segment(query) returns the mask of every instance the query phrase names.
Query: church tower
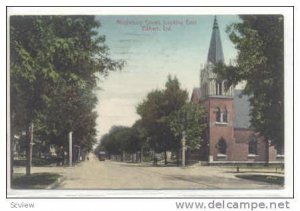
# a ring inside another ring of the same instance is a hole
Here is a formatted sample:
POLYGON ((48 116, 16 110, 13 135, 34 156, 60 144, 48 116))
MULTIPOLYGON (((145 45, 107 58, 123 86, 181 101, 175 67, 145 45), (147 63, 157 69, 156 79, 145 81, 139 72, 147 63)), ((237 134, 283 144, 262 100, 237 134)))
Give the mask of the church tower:
POLYGON ((233 91, 232 87, 227 87, 226 80, 218 80, 214 72, 213 71, 214 66, 219 63, 224 63, 224 58, 219 28, 216 16, 215 16, 213 25, 212 34, 210 42, 208 54, 207 58, 207 62, 205 66, 201 71, 200 76, 200 83, 201 99, 203 99, 212 96, 228 97, 232 97, 233 95, 233 91))
POLYGON ((208 128, 206 140, 207 148, 207 158, 210 162, 217 161, 224 161, 230 159, 230 156, 233 145, 234 134, 233 127, 233 87, 227 87, 226 80, 219 80, 213 70, 216 64, 220 63, 224 63, 224 56, 217 18, 215 15, 214 19, 211 38, 209 48, 207 59, 207 63, 201 71, 200 78, 199 103, 204 106, 207 114, 208 128))
MULTIPOLYGON (((276 161, 277 157, 274 147, 269 147, 269 142, 266 142, 264 137, 259 136, 250 126, 250 118, 249 114, 250 110, 249 97, 242 94, 242 90, 236 89, 233 87, 228 87, 226 80, 217 77, 213 70, 218 63, 224 64, 224 57, 219 27, 217 17, 214 17, 211 38, 208 50, 207 60, 205 65, 200 72, 200 88, 194 88, 191 98, 191 103, 199 104, 204 107, 206 114, 207 129, 203 135, 200 147, 195 153, 201 161, 207 161, 210 163, 214 163, 247 162, 263 162, 271 160, 276 161)), ((282 159, 282 154, 279 158, 282 159)))

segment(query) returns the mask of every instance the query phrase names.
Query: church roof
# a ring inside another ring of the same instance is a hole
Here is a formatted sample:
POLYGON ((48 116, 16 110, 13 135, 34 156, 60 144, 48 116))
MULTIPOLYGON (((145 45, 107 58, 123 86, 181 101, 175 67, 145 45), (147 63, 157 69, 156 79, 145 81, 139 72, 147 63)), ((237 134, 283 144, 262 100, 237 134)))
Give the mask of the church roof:
POLYGON ((209 50, 208 54, 207 63, 214 63, 212 64, 221 63, 219 62, 224 63, 224 57, 223 52, 222 45, 221 41, 219 28, 216 16, 215 17, 212 32, 212 34, 210 42, 209 50))
POLYGON ((248 95, 244 95, 242 94, 242 90, 236 90, 238 89, 234 90, 233 106, 234 114, 233 124, 234 128, 250 128, 250 115, 249 117, 250 109, 249 97, 248 95))

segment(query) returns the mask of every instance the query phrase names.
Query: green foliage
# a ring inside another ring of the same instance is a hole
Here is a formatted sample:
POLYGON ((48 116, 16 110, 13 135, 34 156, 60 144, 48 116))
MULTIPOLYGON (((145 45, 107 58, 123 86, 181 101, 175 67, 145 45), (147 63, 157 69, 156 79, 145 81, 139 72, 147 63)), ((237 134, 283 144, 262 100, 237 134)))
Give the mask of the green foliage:
POLYGON ((172 78, 170 75, 163 90, 154 90, 147 94, 147 98, 137 106, 137 112, 142 118, 136 121, 132 127, 115 126, 106 134, 101 138, 100 143, 96 148, 95 153, 104 150, 111 154, 119 155, 123 152, 132 153, 138 152, 142 148, 146 151, 153 150, 156 152, 177 151, 181 146, 182 132, 186 130, 187 144, 192 150, 200 146, 202 140, 201 138, 206 127, 206 123, 204 119, 205 115, 203 108, 199 105, 187 103, 188 93, 180 88, 180 84, 176 77, 172 78))
POLYGON ((141 150, 142 147, 144 147, 146 139, 145 132, 143 128, 142 128, 140 124, 140 120, 139 120, 131 127, 115 126, 110 130, 108 134, 106 134, 101 138, 100 143, 97 147, 95 151, 95 153, 105 150, 107 152, 115 155, 122 154, 123 151, 129 153, 135 153, 141 150))
POLYGON ((178 110, 174 112, 170 115, 168 116, 167 121, 171 130, 175 136, 179 138, 179 141, 182 137, 182 132, 184 131, 185 133, 187 142, 186 145, 192 149, 200 148, 199 147, 200 145, 203 140, 201 137, 203 137, 203 133, 205 130, 207 126, 205 119, 205 113, 204 109, 201 105, 197 104, 188 103, 183 106, 178 110))
POLYGON ((238 52, 236 64, 232 65, 217 65, 215 71, 220 78, 228 79, 229 84, 235 85, 242 81, 246 81, 246 86, 243 93, 250 95, 250 101, 251 109, 250 113, 252 126, 262 135, 267 139, 271 140, 273 145, 278 148, 283 147, 284 143, 284 63, 283 16, 279 15, 240 15, 242 22, 233 24, 228 27, 227 31, 231 40, 234 44, 238 52))
POLYGON ((178 147, 179 140, 175 137, 170 128, 167 122, 166 118, 173 112, 180 109, 187 101, 188 95, 187 91, 180 88, 180 84, 177 78, 175 77, 168 76, 168 79, 165 85, 165 90, 155 90, 149 93, 146 98, 142 103, 138 105, 137 109, 137 113, 142 117, 142 124, 146 129, 149 137, 151 138, 150 145, 155 151, 164 151, 171 150, 178 147))
POLYGON ((16 134, 28 130, 30 122, 33 122, 35 126, 35 139, 47 140, 47 144, 66 145, 67 134, 70 130, 74 132, 74 144, 80 145, 83 149, 89 151, 95 142, 95 137, 96 133, 95 126, 96 114, 93 110, 97 102, 94 90, 97 85, 97 77, 106 76, 110 71, 114 71, 122 68, 125 62, 119 61, 115 61, 109 58, 108 48, 105 44, 105 37, 98 34, 100 23, 96 21, 94 16, 10 16, 10 72, 11 98, 11 122, 12 134, 16 134))
POLYGON ((128 132, 129 128, 127 127, 119 126, 115 126, 110 130, 108 134, 103 136, 100 142, 101 142, 101 144, 106 151, 111 154, 120 154, 123 152, 125 143, 124 142, 124 135, 126 136, 128 132))

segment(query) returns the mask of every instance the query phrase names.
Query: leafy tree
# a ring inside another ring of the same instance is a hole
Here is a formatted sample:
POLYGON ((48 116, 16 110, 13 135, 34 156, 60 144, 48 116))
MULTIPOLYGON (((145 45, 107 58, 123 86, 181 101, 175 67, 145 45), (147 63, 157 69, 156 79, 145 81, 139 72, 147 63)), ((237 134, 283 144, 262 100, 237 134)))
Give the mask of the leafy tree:
POLYGON ((136 153, 142 150, 140 149, 144 146, 147 139, 147 134, 141 123, 141 120, 137 120, 130 129, 129 132, 129 136, 126 141, 127 142, 126 144, 125 151, 129 152, 130 153, 136 153))
POLYGON ((121 155, 125 149, 125 144, 127 143, 123 140, 127 140, 128 136, 129 127, 119 126, 116 126, 112 127, 108 134, 106 134, 101 138, 100 143, 100 148, 102 148, 107 152, 110 154, 115 155, 121 155))
POLYGON ((11 112, 11 126, 12 136, 23 131, 27 131, 31 123, 35 123, 35 136, 40 139, 43 139, 50 143, 58 145, 65 145, 68 131, 74 131, 74 143, 78 144, 86 150, 91 150, 93 143, 95 143, 95 126, 96 114, 93 110, 97 101, 94 91, 97 85, 97 78, 108 75, 108 72, 123 68, 124 62, 120 61, 115 61, 110 58, 108 52, 108 48, 105 44, 105 37, 98 34, 100 23, 96 21, 94 16, 10 16, 10 60, 11 112))
POLYGON ((137 113, 142 117, 142 124, 147 130, 148 134, 151 138, 150 146, 156 151, 161 152, 165 152, 165 163, 167 163, 166 156, 166 151, 171 150, 177 141, 172 132, 166 120, 166 118, 173 112, 180 109, 186 102, 188 97, 187 91, 180 88, 180 84, 177 78, 175 77, 168 76, 168 79, 165 85, 165 90, 155 90, 149 93, 144 101, 138 105, 137 109, 137 113))
POLYGON ((142 148, 146 147, 146 145, 147 135, 145 130, 142 126, 140 120, 137 120, 132 127, 116 126, 112 127, 112 129, 100 139, 100 142, 96 148, 95 153, 99 152, 100 150, 104 150, 111 154, 115 154, 116 155, 121 154, 124 152, 126 152, 130 154, 136 153, 142 150, 142 148))
POLYGON ((204 116, 205 118, 205 113, 204 108, 200 105, 199 104, 187 103, 178 110, 173 112, 172 114, 167 117, 167 120, 170 128, 174 135, 180 140, 182 139, 183 132, 185 132, 186 139, 187 141, 186 145, 191 149, 195 149, 199 147, 201 145, 203 134, 205 130, 207 125, 204 116))
POLYGON ((238 52, 236 64, 226 65, 220 64, 216 66, 215 71, 220 78, 228 79, 229 85, 235 85, 242 81, 246 81, 244 93, 250 96, 250 101, 251 109, 250 113, 252 126, 262 135, 268 140, 271 140, 272 144, 277 148, 282 148, 284 145, 284 59, 283 16, 279 15, 240 15, 242 23, 235 23, 226 28, 231 40, 234 44, 238 52))

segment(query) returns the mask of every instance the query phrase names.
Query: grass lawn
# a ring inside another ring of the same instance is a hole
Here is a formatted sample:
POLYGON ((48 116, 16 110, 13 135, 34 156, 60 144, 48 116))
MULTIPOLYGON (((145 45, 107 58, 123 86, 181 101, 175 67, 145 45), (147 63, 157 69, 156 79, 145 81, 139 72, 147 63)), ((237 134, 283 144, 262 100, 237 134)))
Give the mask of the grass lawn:
POLYGON ((236 177, 246 179, 258 181, 265 182, 273 184, 284 185, 284 177, 280 176, 268 175, 259 175, 252 174, 248 175, 236 175, 236 177))
POLYGON ((12 188, 15 189, 44 189, 49 185, 56 181, 60 176, 59 174, 51 173, 34 173, 29 176, 27 176, 24 174, 14 174, 12 181, 12 188))

